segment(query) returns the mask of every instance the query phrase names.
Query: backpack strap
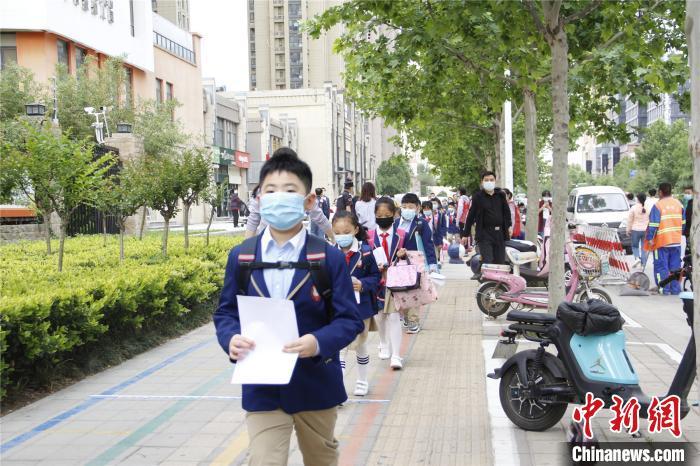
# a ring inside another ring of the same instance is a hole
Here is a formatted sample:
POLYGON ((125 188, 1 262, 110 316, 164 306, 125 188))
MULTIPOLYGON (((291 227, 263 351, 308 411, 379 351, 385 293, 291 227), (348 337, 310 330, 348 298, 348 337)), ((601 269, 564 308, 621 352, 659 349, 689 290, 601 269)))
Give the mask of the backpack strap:
POLYGON ((367 230, 367 244, 371 246, 372 247, 374 247, 375 240, 375 236, 376 230, 374 229, 370 229, 372 230, 367 230))
POLYGON ((307 235, 306 252, 306 258, 309 265, 309 272, 319 294, 324 301, 329 324, 332 321, 334 314, 332 303, 332 289, 326 263, 326 241, 314 235, 307 235))
POLYGON ((238 294, 243 295, 247 295, 246 285, 250 282, 252 272, 256 257, 259 236, 254 236, 243 241, 239 250, 237 276, 238 294))

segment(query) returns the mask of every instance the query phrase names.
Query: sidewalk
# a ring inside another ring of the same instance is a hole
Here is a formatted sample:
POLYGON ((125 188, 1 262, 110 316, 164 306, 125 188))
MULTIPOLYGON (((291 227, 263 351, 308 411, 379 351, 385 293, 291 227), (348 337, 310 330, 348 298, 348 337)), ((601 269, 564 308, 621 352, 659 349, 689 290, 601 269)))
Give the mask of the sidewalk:
MULTIPOLYGON (((240 401, 240 387, 229 384, 232 368, 214 338, 213 325, 207 325, 118 366, 93 376, 2 418, 2 460, 4 465, 98 465, 115 464, 152 465, 245 464, 247 437, 240 401)), ((376 359, 377 334, 371 333, 370 393, 366 398, 352 397, 340 410, 336 433, 341 443, 341 465, 404 465, 421 464, 442 465, 493 464, 488 412, 484 399, 486 388, 485 368, 481 348, 481 315, 472 305, 475 282, 466 281, 463 266, 448 266, 443 270, 449 279, 440 294, 440 300, 424 311, 424 330, 416 336, 404 335, 402 347, 405 357, 404 371, 390 371, 388 362, 376 359)), ((354 354, 350 353, 346 387, 351 394, 355 381, 354 354)), ((294 440, 289 464, 302 465, 301 455, 294 440)))

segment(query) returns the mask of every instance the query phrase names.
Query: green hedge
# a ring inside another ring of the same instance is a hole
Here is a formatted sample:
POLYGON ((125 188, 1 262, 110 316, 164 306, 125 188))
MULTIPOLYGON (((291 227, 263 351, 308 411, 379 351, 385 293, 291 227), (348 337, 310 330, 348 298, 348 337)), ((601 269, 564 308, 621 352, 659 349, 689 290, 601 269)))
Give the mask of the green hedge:
POLYGON ((66 243, 63 273, 56 272, 56 255, 46 256, 44 242, 24 242, 0 247, 0 396, 4 397, 8 391, 45 385, 66 361, 75 361, 87 351, 100 351, 113 342, 177 327, 197 306, 214 301, 222 285, 224 269, 228 252, 241 238, 213 236, 208 247, 204 246, 202 238, 191 238, 189 252, 185 254, 182 236, 172 236, 169 245, 169 258, 164 260, 160 253, 160 235, 148 235, 141 241, 131 238, 125 239, 126 260, 121 264, 118 259, 118 243, 113 237, 105 248, 99 235, 69 238, 66 243))

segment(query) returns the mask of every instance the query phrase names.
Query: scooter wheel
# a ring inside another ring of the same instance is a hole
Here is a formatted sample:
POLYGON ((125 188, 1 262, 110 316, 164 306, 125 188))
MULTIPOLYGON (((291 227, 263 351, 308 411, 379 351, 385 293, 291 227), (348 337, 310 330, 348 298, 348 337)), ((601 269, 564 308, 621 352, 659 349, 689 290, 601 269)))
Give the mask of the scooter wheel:
MULTIPOLYGON (((527 387, 527 381, 521 381, 516 365, 514 365, 501 377, 499 392, 501 405, 508 418, 516 425, 524 430, 537 431, 544 431, 557 424, 565 414, 568 404, 554 401, 552 395, 536 400, 531 400, 524 397, 520 394, 520 390, 527 387)), ((556 379, 546 367, 542 367, 539 372, 539 376, 535 384, 542 385, 557 383, 556 379)), ((528 362, 528 377, 534 377, 534 370, 531 366, 535 362, 528 362)))
POLYGON ((575 301, 579 303, 584 303, 591 299, 603 301, 609 304, 612 304, 612 299, 610 295, 604 290, 600 288, 590 288, 590 290, 585 290, 580 293, 575 301))
POLYGON ((510 303, 498 302, 497 299, 501 294, 507 291, 506 287, 503 283, 489 281, 482 284, 477 291, 477 304, 482 313, 488 316, 497 317, 507 312, 510 306, 510 303))

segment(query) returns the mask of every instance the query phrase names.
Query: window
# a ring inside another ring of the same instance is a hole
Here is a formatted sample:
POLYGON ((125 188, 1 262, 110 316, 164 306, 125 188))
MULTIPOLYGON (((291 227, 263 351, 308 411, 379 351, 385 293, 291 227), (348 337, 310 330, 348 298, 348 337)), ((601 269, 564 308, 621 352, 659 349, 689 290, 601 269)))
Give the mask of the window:
POLYGON ((69 46, 68 42, 59 39, 57 42, 57 51, 58 63, 63 65, 67 68, 69 68, 69 46))
POLYGON ((605 212, 625 212, 629 210, 629 205, 624 195, 615 193, 602 193, 598 194, 579 195, 577 201, 577 212, 580 213, 605 212))
POLYGON ((163 102, 163 82, 160 78, 156 78, 156 100, 159 104, 163 102))
POLYGON ((215 132, 215 136, 214 145, 221 147, 224 147, 224 122, 225 120, 221 118, 217 118, 216 123, 215 132))
POLYGON ((232 149, 236 149, 236 125, 231 121, 225 119, 225 147, 232 149))
POLYGON ((169 100, 173 100, 174 96, 173 88, 173 84, 168 82, 167 84, 166 82, 166 100, 171 101, 169 100))
POLYGON ((0 33, 0 68, 4 68, 8 63, 12 62, 17 63, 16 37, 16 33, 0 33))
POLYGON ((135 37, 134 17, 134 9, 133 0, 129 0, 130 21, 130 32, 133 38, 134 35, 135 37))
POLYGON ((75 67, 76 71, 84 64, 85 60, 87 57, 87 50, 84 49, 79 47, 75 47, 75 67))

